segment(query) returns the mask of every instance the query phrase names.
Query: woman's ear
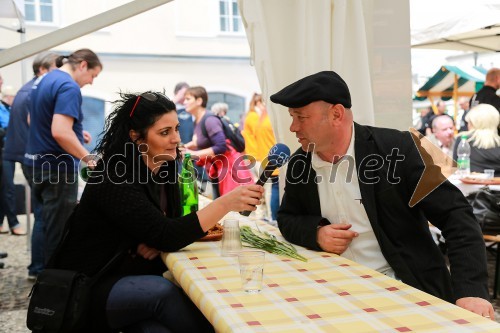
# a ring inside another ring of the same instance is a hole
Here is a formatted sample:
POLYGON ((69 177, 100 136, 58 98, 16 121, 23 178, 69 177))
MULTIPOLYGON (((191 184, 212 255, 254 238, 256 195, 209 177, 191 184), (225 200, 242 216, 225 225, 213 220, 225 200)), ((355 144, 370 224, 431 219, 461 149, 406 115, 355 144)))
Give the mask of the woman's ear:
POLYGON ((203 99, 201 97, 197 97, 199 98, 196 98, 196 103, 199 107, 200 106, 203 104, 203 99))
POLYGON ((139 133, 138 133, 134 130, 131 129, 129 132, 129 136, 132 142, 136 143, 138 141, 140 137, 139 133))
POLYGON ((88 65, 87 61, 84 60, 80 62, 79 67, 82 71, 87 70, 88 70, 88 65))

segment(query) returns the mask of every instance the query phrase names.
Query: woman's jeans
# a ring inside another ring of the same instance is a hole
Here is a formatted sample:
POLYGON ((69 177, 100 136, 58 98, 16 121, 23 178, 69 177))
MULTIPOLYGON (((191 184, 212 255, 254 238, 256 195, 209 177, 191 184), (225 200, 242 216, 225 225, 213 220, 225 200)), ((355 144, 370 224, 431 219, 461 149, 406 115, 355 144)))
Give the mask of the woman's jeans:
POLYGON ((33 188, 32 192, 42 207, 42 215, 44 235, 44 257, 46 264, 55 251, 63 235, 66 222, 77 203, 78 187, 78 174, 73 172, 66 172, 63 170, 44 170, 33 167, 33 188))
POLYGON ((121 279, 113 286, 107 300, 106 309, 108 324, 112 329, 119 329, 126 333, 139 332, 145 333, 206 332, 214 332, 212 326, 181 289, 168 280, 160 276, 144 275, 140 276, 128 276, 121 279))

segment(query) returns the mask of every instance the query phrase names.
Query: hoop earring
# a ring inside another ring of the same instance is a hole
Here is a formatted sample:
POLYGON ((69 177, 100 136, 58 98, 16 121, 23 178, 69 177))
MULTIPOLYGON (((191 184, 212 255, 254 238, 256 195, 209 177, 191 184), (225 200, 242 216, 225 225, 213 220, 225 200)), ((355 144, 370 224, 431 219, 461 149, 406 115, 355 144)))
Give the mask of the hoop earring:
POLYGON ((149 146, 145 143, 141 143, 137 145, 137 147, 138 151, 142 154, 146 154, 149 150, 149 146))

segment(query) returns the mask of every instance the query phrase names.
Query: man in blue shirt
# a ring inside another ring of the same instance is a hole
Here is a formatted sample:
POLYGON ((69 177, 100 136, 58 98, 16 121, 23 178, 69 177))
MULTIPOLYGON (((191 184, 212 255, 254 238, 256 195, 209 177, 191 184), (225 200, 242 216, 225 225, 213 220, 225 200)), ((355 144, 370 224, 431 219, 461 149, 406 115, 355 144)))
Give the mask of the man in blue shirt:
MULTIPOLYGON (((32 170, 23 164, 29 128, 28 121, 28 116, 30 108, 30 96, 34 82, 39 77, 56 68, 55 63, 58 54, 51 52, 44 52, 37 55, 34 60, 32 65, 34 77, 29 81, 18 91, 11 108, 11 113, 9 123, 9 131, 4 150, 3 159, 4 166, 3 171, 3 176, 5 191, 2 191, 4 195, 4 206, 8 216, 12 215, 16 218, 13 224, 9 222, 9 226, 13 234, 18 235, 23 233, 15 228, 19 223, 15 215, 16 199, 14 181, 13 183, 16 162, 22 164, 23 173, 31 188, 33 187, 32 174, 32 170)), ((39 201, 32 194, 31 201, 33 209, 35 221, 33 227, 31 241, 31 262, 28 268, 28 279, 34 279, 44 269, 43 242, 44 236, 43 232, 42 207, 39 201)))
POLYGON ((194 121, 193 116, 186 111, 184 105, 184 97, 185 93, 189 86, 186 82, 179 82, 174 89, 174 96, 173 101, 176 105, 179 123, 179 131, 182 143, 186 143, 191 141, 193 136, 194 130, 194 121))

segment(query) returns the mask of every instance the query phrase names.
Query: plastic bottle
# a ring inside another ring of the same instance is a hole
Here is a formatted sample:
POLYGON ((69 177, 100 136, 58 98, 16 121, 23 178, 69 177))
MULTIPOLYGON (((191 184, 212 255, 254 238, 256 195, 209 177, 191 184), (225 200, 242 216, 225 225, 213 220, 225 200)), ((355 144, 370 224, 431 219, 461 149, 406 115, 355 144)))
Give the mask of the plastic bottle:
POLYGON ((190 154, 186 153, 184 157, 182 170, 180 176, 180 180, 179 180, 181 191, 181 201, 183 216, 189 214, 198 210, 198 188, 197 184, 195 171, 190 154))
POLYGON ((467 140, 467 136, 462 134, 461 140, 458 146, 457 151, 457 173, 460 178, 467 177, 470 173, 470 157, 471 149, 469 144, 467 140))

